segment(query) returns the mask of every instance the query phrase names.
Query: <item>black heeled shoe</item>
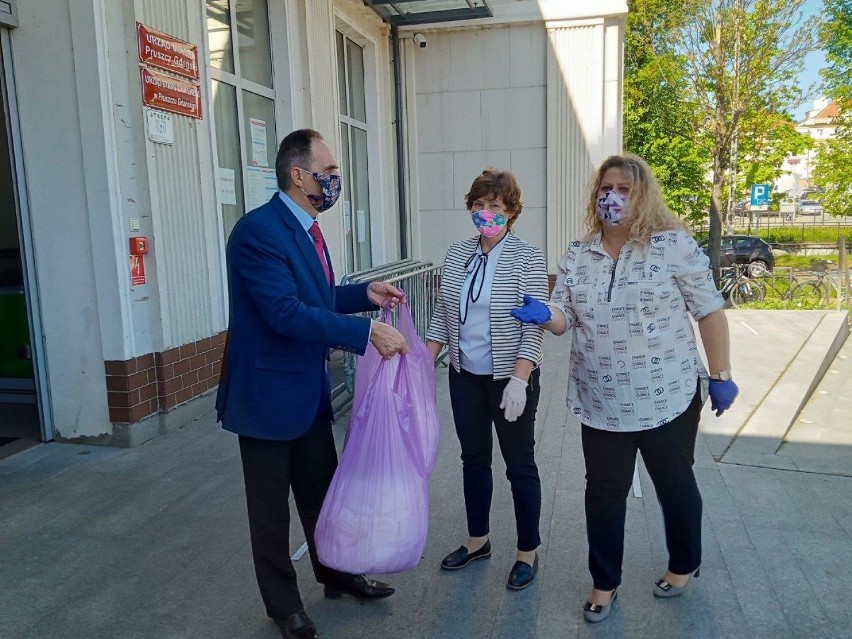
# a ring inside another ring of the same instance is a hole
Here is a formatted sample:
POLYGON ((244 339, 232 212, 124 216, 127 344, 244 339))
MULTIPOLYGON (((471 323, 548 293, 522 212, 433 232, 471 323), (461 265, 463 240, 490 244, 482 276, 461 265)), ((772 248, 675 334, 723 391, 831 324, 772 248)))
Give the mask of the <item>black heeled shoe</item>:
POLYGON ((538 570, 539 560, 537 552, 532 566, 524 561, 516 561, 511 571, 507 581, 507 588, 513 590, 521 590, 531 585, 534 580, 538 570))
POLYGON ((684 593, 694 578, 700 578, 700 568, 694 571, 683 586, 678 587, 671 584, 663 578, 658 579, 655 583, 653 594, 655 597, 662 598, 672 598, 680 596, 684 593))
POLYGON ((447 555, 441 562, 441 568, 445 570, 457 570, 463 568, 473 561, 490 557, 491 555, 491 547, 490 540, 487 540, 483 546, 478 550, 470 553, 465 546, 461 546, 455 551, 447 555))

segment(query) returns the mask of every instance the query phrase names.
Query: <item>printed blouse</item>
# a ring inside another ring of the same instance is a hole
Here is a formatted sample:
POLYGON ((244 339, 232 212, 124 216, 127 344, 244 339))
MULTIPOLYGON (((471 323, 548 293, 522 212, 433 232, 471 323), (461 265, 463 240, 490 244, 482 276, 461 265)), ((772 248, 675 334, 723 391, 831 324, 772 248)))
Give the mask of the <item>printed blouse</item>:
POLYGON ((695 335, 688 313, 697 321, 723 307, 723 300, 714 283, 707 257, 689 234, 680 229, 653 234, 648 244, 628 242, 614 261, 604 250, 600 233, 572 243, 561 259, 551 304, 562 309, 573 333, 567 405, 582 423, 593 428, 629 432, 662 426, 684 412, 691 402, 700 380, 706 389, 707 373, 698 352, 695 335))

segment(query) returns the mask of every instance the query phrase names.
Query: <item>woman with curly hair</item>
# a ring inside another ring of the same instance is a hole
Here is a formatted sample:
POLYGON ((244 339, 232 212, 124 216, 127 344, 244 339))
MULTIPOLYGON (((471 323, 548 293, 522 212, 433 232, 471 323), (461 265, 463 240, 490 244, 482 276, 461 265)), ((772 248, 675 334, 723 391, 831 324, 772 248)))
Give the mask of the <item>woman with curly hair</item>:
POLYGON ((510 313, 529 295, 545 298, 548 290, 546 266, 541 250, 517 237, 512 230, 522 210, 521 192, 513 173, 488 168, 475 179, 465 199, 469 216, 477 232, 474 237, 455 242, 447 252, 437 303, 427 334, 427 344, 436 358, 444 345, 448 345, 450 358, 449 388, 455 425, 461 448, 464 496, 469 537, 466 543, 442 559, 441 568, 456 571, 476 560, 490 557, 489 520, 492 492, 492 423, 506 464, 506 475, 511 485, 517 529, 517 558, 507 580, 508 589, 519 590, 531 585, 538 569, 539 523, 541 504, 540 480, 535 459, 534 420, 540 393, 539 376, 544 330, 538 326, 519 323, 510 313))
POLYGON ((595 173, 586 211, 587 237, 571 243, 560 261, 556 284, 548 307, 534 299, 513 313, 519 320, 541 325, 558 335, 573 327, 572 352, 567 403, 582 425, 582 443, 586 469, 585 509, 593 590, 584 607, 584 619, 593 623, 607 619, 621 583, 626 503, 637 452, 641 453, 662 508, 669 560, 666 572, 653 585, 653 595, 666 599, 682 594, 700 567, 702 502, 693 471, 694 451, 701 409, 708 393, 717 416, 731 406, 739 390, 731 378, 728 327, 707 258, 679 220, 668 210, 652 171, 640 157, 629 155, 609 157, 595 173), (689 314, 696 320, 708 360, 709 375, 700 357, 689 314))

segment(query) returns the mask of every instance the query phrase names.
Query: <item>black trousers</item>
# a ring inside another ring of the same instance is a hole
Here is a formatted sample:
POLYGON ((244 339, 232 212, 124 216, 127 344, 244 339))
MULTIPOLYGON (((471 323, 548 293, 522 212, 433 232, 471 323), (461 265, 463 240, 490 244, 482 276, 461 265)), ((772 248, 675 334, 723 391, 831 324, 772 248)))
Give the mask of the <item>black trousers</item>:
POLYGON ((342 574, 321 564, 318 559, 314 542, 314 532, 323 501, 337 466, 337 458, 330 418, 319 418, 305 434, 294 440, 286 441, 264 440, 240 436, 239 441, 245 485, 252 551, 258 584, 269 618, 283 619, 304 609, 297 585, 297 577, 289 554, 289 532, 290 520, 289 497, 291 487, 308 546, 312 565, 317 581, 321 583, 334 583, 342 574))
POLYGON ((462 450, 464 494, 469 536, 476 537, 488 535, 493 484, 491 468, 492 456, 492 421, 495 428, 501 452, 507 466, 506 475, 511 484, 517 528, 517 543, 519 551, 532 551, 540 545, 539 526, 541 506, 541 489, 538 471, 534 456, 534 421, 540 394, 539 369, 532 372, 527 390, 527 402, 524 412, 516 422, 507 422, 499 406, 507 380, 495 380, 489 375, 476 375, 463 371, 459 373, 450 367, 449 382, 451 402, 456 430, 462 450))
POLYGON ((631 485, 637 449, 641 453, 662 509, 669 560, 668 569, 677 574, 692 573, 701 563, 701 530, 702 502, 693 471, 694 451, 702 403, 698 392, 685 412, 663 426, 638 432, 613 432, 582 426, 582 442, 586 468, 585 504, 589 550, 589 568, 596 589, 612 590, 621 584, 627 495, 631 485))

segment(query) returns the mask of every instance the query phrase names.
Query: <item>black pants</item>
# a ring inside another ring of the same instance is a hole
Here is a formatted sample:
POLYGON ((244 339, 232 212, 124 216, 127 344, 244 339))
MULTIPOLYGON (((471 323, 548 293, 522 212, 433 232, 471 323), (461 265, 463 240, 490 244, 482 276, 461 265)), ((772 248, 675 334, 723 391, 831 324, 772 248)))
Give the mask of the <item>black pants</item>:
POLYGON ((541 505, 540 479, 534 457, 534 422, 540 393, 539 370, 532 371, 527 390, 527 402, 524 412, 516 422, 507 422, 504 417, 504 410, 499 408, 508 379, 496 381, 489 375, 476 375, 463 371, 459 374, 451 366, 449 378, 450 395, 456 430, 462 450, 464 493, 469 535, 473 537, 489 535, 489 518, 493 487, 491 467, 492 455, 492 421, 495 427, 501 452, 507 466, 506 475, 510 482, 513 496, 519 551, 532 551, 540 545, 539 524, 541 505))
POLYGON ((663 514, 669 560, 668 569, 675 574, 690 574, 701 564, 701 530, 702 502, 693 471, 695 442, 702 405, 699 392, 686 411, 664 426, 638 432, 610 432, 582 425, 582 440, 586 469, 585 504, 589 550, 589 568, 596 589, 611 590, 619 586, 621 582, 627 495, 631 485, 637 450, 641 451, 648 472, 654 484, 663 514))
POLYGON ((289 532, 290 520, 289 497, 291 485, 307 543, 316 580, 321 583, 333 583, 342 574, 321 564, 317 557, 314 541, 314 532, 323 501, 337 466, 337 456, 329 418, 318 418, 307 432, 296 440, 284 441, 264 440, 241 436, 239 440, 244 476, 253 559, 259 587, 268 615, 274 619, 283 619, 303 609, 297 583, 296 573, 289 555, 289 532))

